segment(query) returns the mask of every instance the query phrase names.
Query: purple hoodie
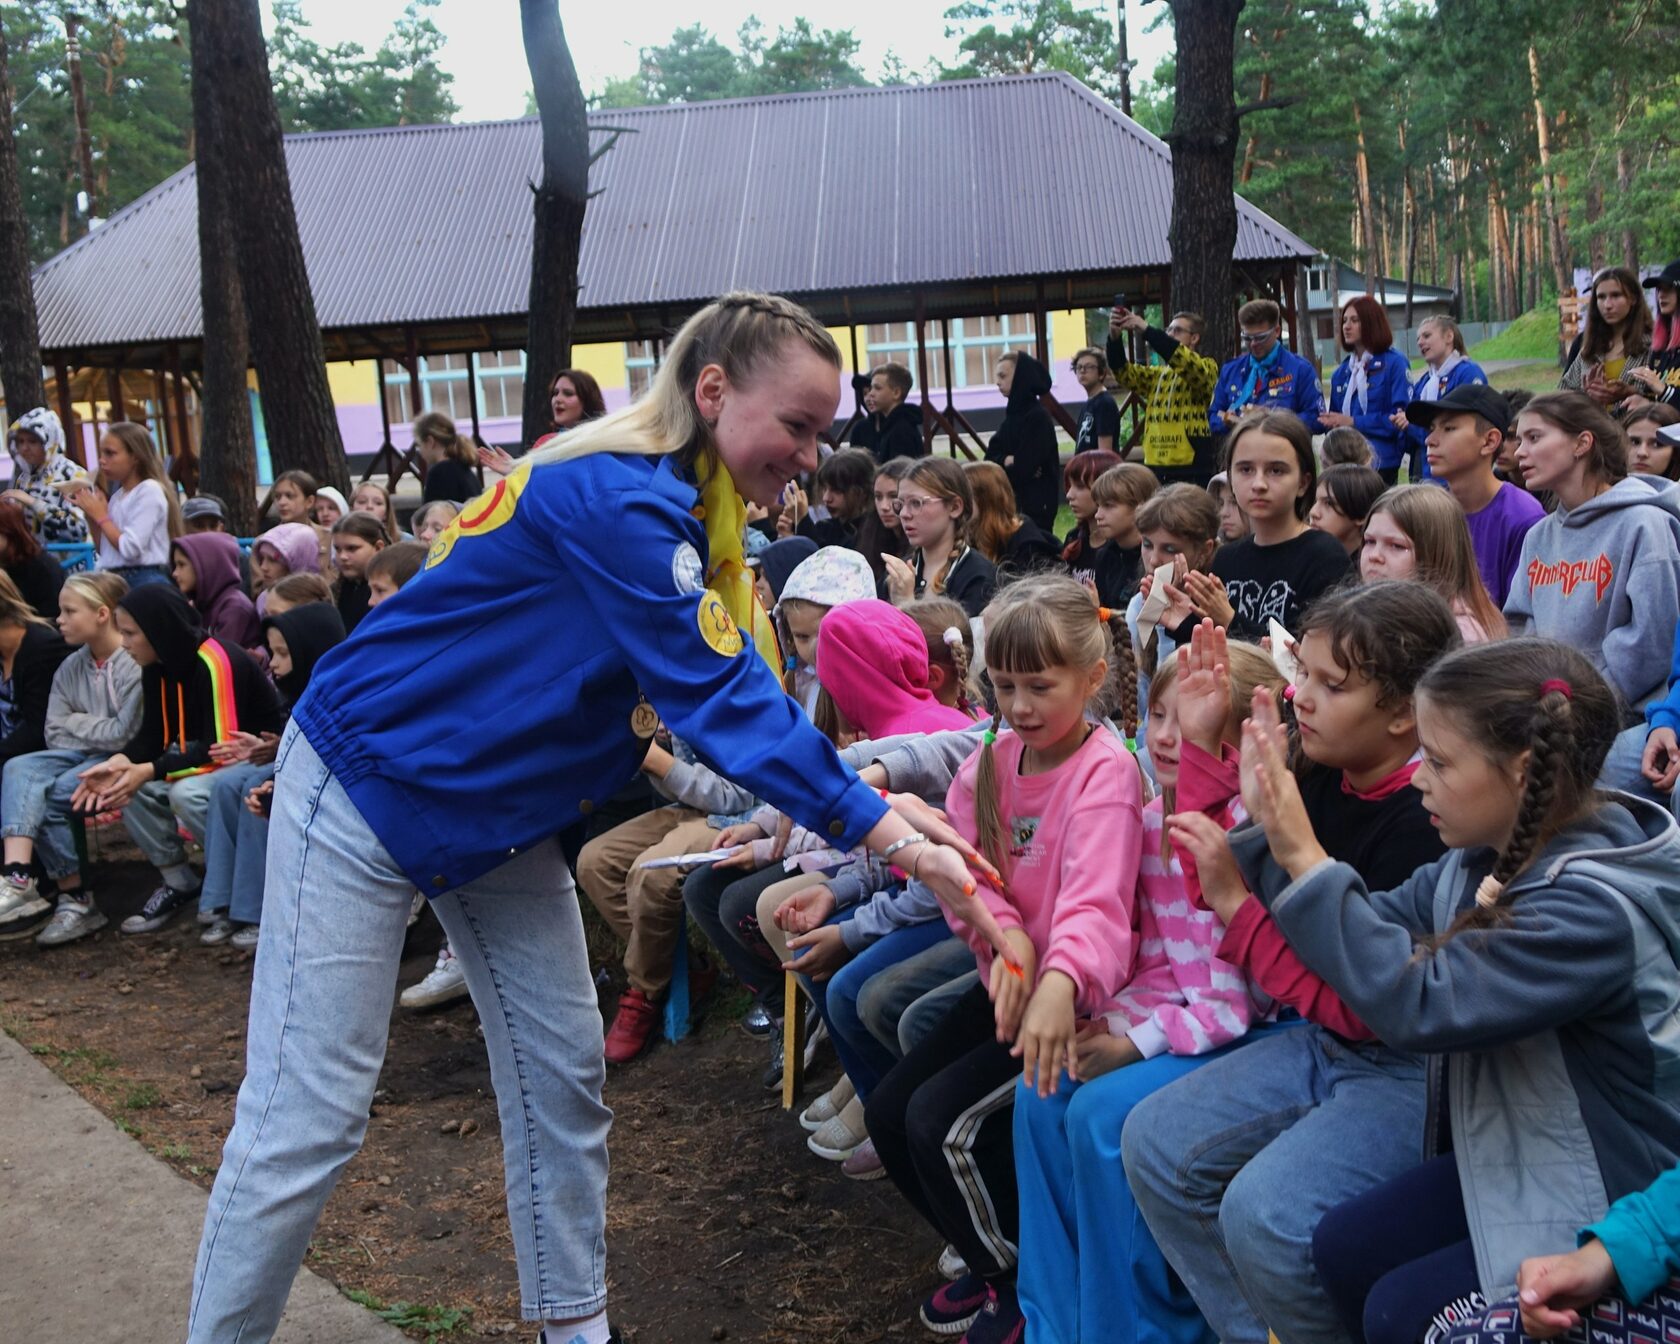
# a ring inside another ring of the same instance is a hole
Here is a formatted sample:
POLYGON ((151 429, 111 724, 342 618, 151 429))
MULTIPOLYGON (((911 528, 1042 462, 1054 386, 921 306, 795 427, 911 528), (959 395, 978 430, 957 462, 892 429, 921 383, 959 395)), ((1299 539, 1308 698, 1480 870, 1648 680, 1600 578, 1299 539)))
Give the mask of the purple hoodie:
MULTIPOLYGON (((320 555, 319 539, 314 528, 304 523, 284 523, 276 526, 256 539, 253 548, 254 559, 267 546, 288 566, 288 573, 319 573, 320 555)), ((266 612, 266 591, 257 598, 256 610, 260 616, 266 612)))
POLYGON ((258 648, 262 643, 261 625, 253 601, 242 591, 237 540, 226 533, 206 532, 183 535, 173 541, 172 546, 185 555, 196 573, 196 586, 190 600, 200 614, 207 633, 243 649, 258 648))

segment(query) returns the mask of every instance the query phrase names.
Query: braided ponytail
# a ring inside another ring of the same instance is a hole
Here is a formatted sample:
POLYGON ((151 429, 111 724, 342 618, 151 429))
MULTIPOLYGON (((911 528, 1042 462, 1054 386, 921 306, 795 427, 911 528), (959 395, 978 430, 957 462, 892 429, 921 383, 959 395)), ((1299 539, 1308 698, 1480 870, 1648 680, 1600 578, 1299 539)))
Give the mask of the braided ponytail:
POLYGON ((1554 837, 1600 805, 1594 784, 1620 727, 1620 708, 1614 693, 1588 660, 1568 645, 1537 638, 1521 638, 1463 648, 1431 668, 1418 684, 1417 695, 1435 715, 1449 716, 1453 727, 1497 764, 1528 753, 1516 817, 1510 835, 1474 899, 1441 935, 1422 940, 1420 951, 1436 950, 1464 931, 1492 929, 1507 920, 1515 898, 1512 885, 1554 837))

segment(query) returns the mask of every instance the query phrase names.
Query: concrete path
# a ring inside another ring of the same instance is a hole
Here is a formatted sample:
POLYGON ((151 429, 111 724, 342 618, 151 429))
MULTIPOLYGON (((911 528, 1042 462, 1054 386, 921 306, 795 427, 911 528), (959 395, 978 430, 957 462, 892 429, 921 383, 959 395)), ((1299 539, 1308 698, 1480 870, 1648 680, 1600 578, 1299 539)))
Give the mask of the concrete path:
MULTIPOLYGON (((0 1032, 0 1233, 0 1339, 92 1344, 163 1344, 183 1340, 192 1272, 207 1196, 116 1128, 14 1040, 0 1032)), ((306 1271, 297 1277, 275 1344, 406 1344, 406 1336, 340 1295, 328 1282, 306 1271)))

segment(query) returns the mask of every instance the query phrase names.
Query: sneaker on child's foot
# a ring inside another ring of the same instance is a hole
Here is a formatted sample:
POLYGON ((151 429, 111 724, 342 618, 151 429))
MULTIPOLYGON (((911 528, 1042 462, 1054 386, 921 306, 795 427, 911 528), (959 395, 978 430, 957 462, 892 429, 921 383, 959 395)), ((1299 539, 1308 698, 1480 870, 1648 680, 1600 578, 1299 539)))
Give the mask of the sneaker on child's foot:
POLYGON ((403 991, 399 999, 400 1006, 413 1009, 437 1006, 468 995, 464 973, 446 942, 439 952, 437 961, 433 969, 423 980, 403 991))
POLYGON ((748 1035, 758 1038, 765 1038, 775 1029, 776 1020, 762 1001, 756 998, 741 1020, 740 1025, 748 1035))
POLYGON ((20 908, 40 898, 41 893, 36 879, 26 871, 19 874, 0 877, 0 921, 7 919, 20 908))
POLYGON ((0 879, 0 941, 11 941, 34 936, 51 917, 53 902, 41 897, 35 877, 25 874, 21 878, 14 875, 0 879))
POLYGON ((886 1175, 884 1165, 876 1150, 872 1140, 866 1140, 841 1163, 842 1174, 848 1178, 860 1181, 868 1181, 878 1179, 886 1175))
POLYGON ((968 1273, 968 1266, 963 1256, 953 1245, 947 1244, 941 1253, 938 1262, 938 1271, 946 1280, 955 1280, 968 1273))
POLYGON ((245 950, 254 950, 258 947, 260 925, 252 923, 235 926, 228 940, 228 945, 234 949, 245 950))
POLYGON ((185 907, 197 899, 198 891, 183 891, 164 884, 158 887, 147 900, 140 913, 127 917, 121 925, 121 931, 126 934, 141 934, 156 931, 164 927, 185 907))
POLYGON ((830 1090, 811 1103, 799 1116, 799 1123, 807 1132, 815 1132, 838 1115, 855 1095, 855 1089, 847 1076, 843 1074, 830 1090))
POLYGON ((862 1102, 854 1095, 837 1116, 826 1122, 808 1137, 807 1146, 812 1153, 828 1161, 842 1162, 853 1155, 868 1138, 862 1102))
POLYGON ((79 901, 61 898, 46 926, 35 936, 37 944, 44 947, 62 945, 93 933, 106 926, 109 919, 96 907, 90 894, 79 901))
POLYGON ((632 986, 621 996, 612 1024, 605 1037, 604 1056, 607 1063, 622 1064, 634 1059, 645 1048, 658 1026, 661 1014, 660 1005, 640 989, 632 986))
POLYGON ((988 1301, 963 1337, 962 1344, 1022 1344, 1025 1330, 1025 1320, 1012 1282, 993 1285, 988 1301))
POLYGON ((196 913, 196 922, 201 926, 210 926, 227 917, 225 909, 207 909, 201 904, 196 913))
POLYGON ((962 1335, 978 1317, 991 1298, 991 1287, 983 1277, 970 1272, 935 1291, 922 1306, 919 1313, 922 1323, 935 1334, 953 1336, 962 1335))
POLYGON ((199 938, 201 944, 207 946, 218 946, 229 941, 234 931, 234 926, 224 911, 212 911, 210 919, 206 920, 202 909, 199 913, 199 922, 205 926, 199 938))

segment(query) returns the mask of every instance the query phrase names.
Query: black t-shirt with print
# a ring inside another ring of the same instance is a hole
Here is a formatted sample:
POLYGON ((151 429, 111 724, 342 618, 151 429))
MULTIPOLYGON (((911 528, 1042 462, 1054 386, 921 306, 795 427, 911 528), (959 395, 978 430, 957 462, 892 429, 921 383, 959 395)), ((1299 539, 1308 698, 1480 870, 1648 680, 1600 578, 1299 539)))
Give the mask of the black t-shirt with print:
POLYGON ((1289 541, 1261 546, 1250 537, 1220 547, 1210 569, 1224 584, 1234 614, 1228 633, 1233 638, 1256 643, 1267 631, 1268 620, 1275 618, 1294 635, 1304 608, 1349 576, 1353 562, 1342 544, 1327 533, 1309 529, 1289 541))

